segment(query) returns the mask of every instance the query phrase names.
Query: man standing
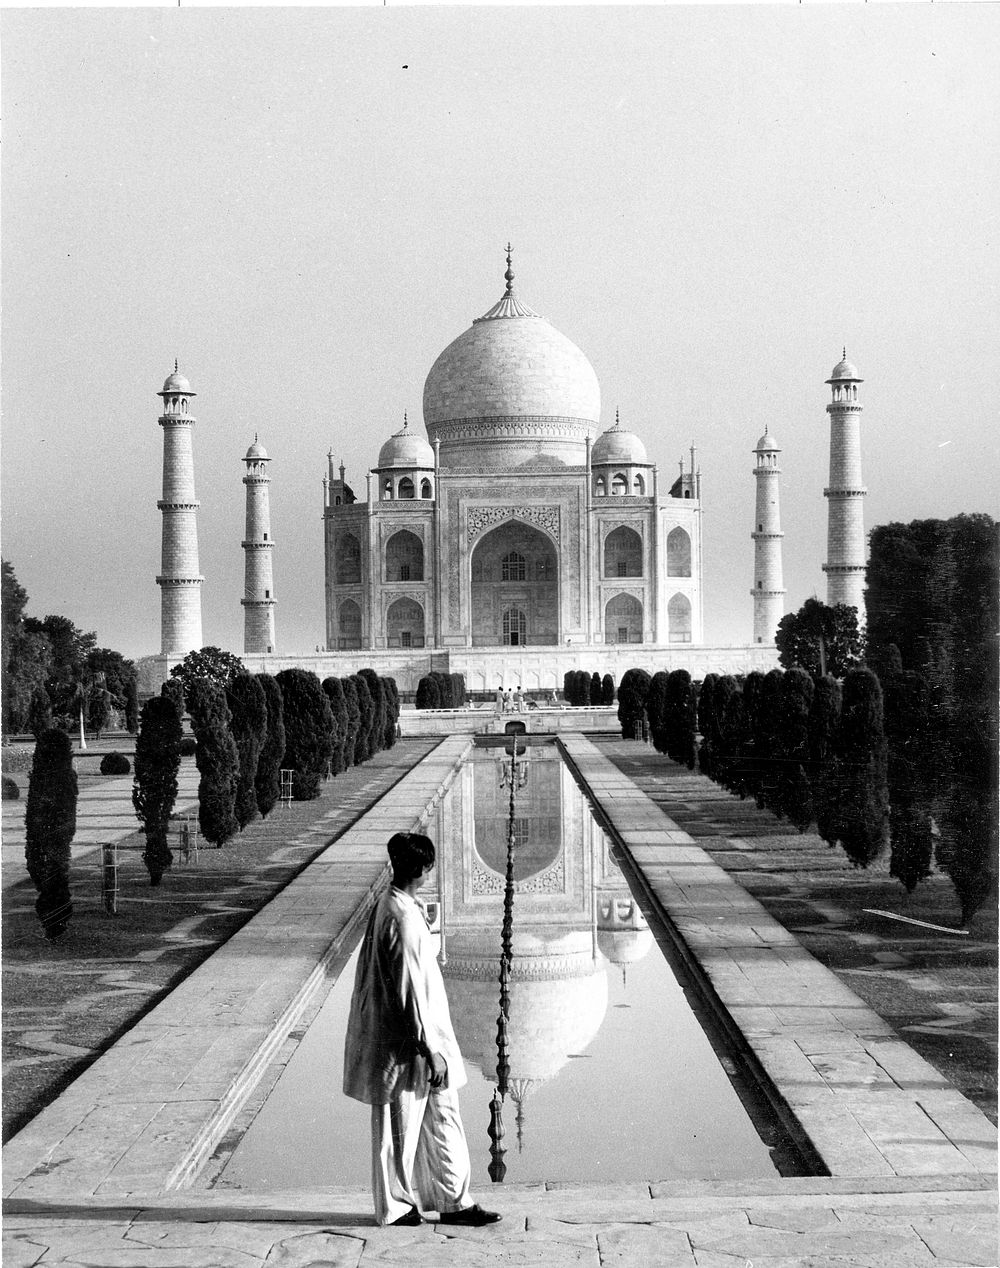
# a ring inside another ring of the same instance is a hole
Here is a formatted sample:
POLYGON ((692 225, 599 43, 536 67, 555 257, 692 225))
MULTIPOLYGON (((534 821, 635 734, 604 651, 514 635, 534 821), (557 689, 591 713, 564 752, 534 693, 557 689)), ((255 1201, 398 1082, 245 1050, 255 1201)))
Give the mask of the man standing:
POLYGON ((483 1210, 469 1197, 471 1166, 456 1090, 466 1082, 464 1066, 452 1026, 444 984, 417 892, 434 865, 435 848, 428 836, 398 832, 387 842, 393 881, 371 913, 359 957, 345 1043, 344 1094, 372 1106, 372 1181, 377 1223, 414 1226, 421 1222, 420 1208, 439 1211, 441 1223, 480 1226, 500 1220, 499 1214, 483 1210))

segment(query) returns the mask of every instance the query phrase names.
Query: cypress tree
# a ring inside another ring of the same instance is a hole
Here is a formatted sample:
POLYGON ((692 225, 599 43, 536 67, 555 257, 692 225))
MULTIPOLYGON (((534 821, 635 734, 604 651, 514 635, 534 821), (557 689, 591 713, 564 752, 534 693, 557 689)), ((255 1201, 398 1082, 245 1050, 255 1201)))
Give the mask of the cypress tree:
POLYGON ((354 757, 355 766, 364 762, 371 756, 369 746, 369 738, 372 726, 375 706, 365 679, 356 673, 352 676, 358 701, 360 720, 355 744, 354 757))
POLYGON ((40 735, 34 749, 25 810, 25 854, 28 872, 38 892, 35 909, 46 937, 54 941, 65 932, 73 911, 69 883, 71 845, 76 829, 77 777, 73 768, 72 745, 67 733, 51 727, 40 735))
POLYGON ((386 702, 386 720, 383 741, 383 748, 387 750, 393 748, 397 740, 397 728, 400 711, 400 699, 397 685, 394 678, 385 676, 382 680, 384 695, 386 702))
POLYGON ((698 727, 701 737, 698 754, 698 764, 700 772, 708 777, 712 778, 712 738, 715 726, 714 699, 715 687, 719 676, 710 672, 703 679, 698 695, 697 715, 698 727))
POLYGON ((179 717, 183 720, 186 709, 185 693, 182 681, 176 677, 170 677, 161 686, 161 696, 170 699, 174 704, 179 717))
POLYGON ((888 841, 887 756, 883 725, 882 691, 877 678, 869 669, 849 670, 844 679, 840 723, 837 742, 842 771, 843 790, 839 815, 839 838, 842 846, 855 866, 866 867, 881 854, 888 841))
MULTIPOLYGON (((373 757, 382 747, 385 728, 386 708, 381 679, 373 669, 366 668, 359 671, 359 675, 364 681, 368 689, 372 704, 371 718, 366 737, 366 744, 369 757, 373 757)), ((458 675, 451 675, 452 680, 456 679, 458 675)))
POLYGON ((602 687, 600 675, 595 671, 591 676, 588 687, 588 701, 591 706, 600 706, 602 698, 602 687))
POLYGON ((415 708, 420 709, 435 709, 440 707, 440 690, 436 681, 432 675, 428 674, 421 677, 418 683, 415 698, 415 708))
POLYGON ((285 750, 282 760, 282 769, 292 769, 292 795, 297 800, 310 800, 319 796, 321 781, 330 764, 332 720, 329 701, 316 674, 299 668, 289 668, 275 676, 283 696, 285 737, 285 750))
POLYGON ((361 722, 361 716, 356 686, 352 677, 348 676, 341 679, 341 683, 344 696, 347 721, 344 745, 344 760, 345 770, 353 767, 356 763, 355 751, 357 738, 361 722))
POLYGON ((327 677, 321 685, 329 700, 333 724, 333 739, 330 764, 331 772, 335 777, 346 769, 345 754, 348 727, 347 710, 342 681, 336 677, 327 677))
POLYGON ((740 689, 742 694, 744 718, 742 738, 739 753, 739 793, 742 798, 751 797, 756 798, 766 768, 762 755, 758 752, 757 741, 761 700, 765 675, 759 671, 751 671, 744 680, 740 689))
POLYGON ((934 781, 928 733, 929 693, 926 678, 912 671, 901 671, 890 658, 883 680, 885 733, 888 747, 888 785, 890 808, 890 874, 900 880, 909 893, 931 874, 933 853, 932 816, 934 781))
POLYGON ((730 701, 740 691, 735 678, 731 675, 724 675, 718 678, 713 688, 713 724, 710 739, 712 778, 722 787, 727 787, 731 771, 736 767, 738 752, 735 739, 730 746, 729 731, 727 725, 730 701))
POLYGON ((255 783, 255 794, 257 807, 262 817, 266 818, 280 797, 280 772, 285 743, 283 699, 280 687, 275 678, 268 674, 262 673, 256 676, 264 695, 267 714, 266 735, 258 759, 255 783))
POLYGON ((783 671, 774 668, 765 675, 761 684, 753 736, 753 746, 759 775, 756 784, 755 793, 756 803, 760 809, 768 808, 779 814, 777 797, 778 779, 780 767, 782 712, 781 707, 783 671))
POLYGON ((646 699, 646 710, 649 722, 650 734, 654 748, 659 753, 668 753, 668 737, 666 716, 668 692, 668 674, 662 670, 656 672, 651 678, 646 699))
POLYGON ((133 734, 137 733, 139 722, 139 714, 138 695, 136 679, 134 674, 126 681, 124 711, 125 728, 128 733, 133 734))
POLYGON ((644 670, 639 668, 631 668, 624 674, 618 689, 618 717, 621 727, 622 736, 627 739, 635 738, 637 724, 641 727, 645 714, 645 703, 651 681, 650 675, 644 670))
POLYGON ((231 716, 231 732, 236 745, 239 765, 234 806, 235 817, 241 830, 257 816, 256 783, 257 769, 262 749, 267 736, 268 709, 264 691, 256 677, 248 673, 234 675, 225 692, 231 716))
POLYGON ((222 845, 236 833, 239 827, 235 812, 236 793, 239 776, 239 755, 232 731, 232 721, 224 687, 208 679, 194 679, 188 689, 188 708, 197 745, 195 757, 200 776, 198 795, 199 801, 199 827, 204 838, 212 844, 222 845))
POLYGON ((839 682, 829 674, 815 680, 809 720, 810 780, 817 834, 830 845, 835 845, 840 836, 841 768, 837 746, 837 737, 840 723, 842 690, 839 682))
POLYGON ((809 763, 809 717, 814 694, 814 683, 812 677, 802 669, 792 668, 785 672, 781 683, 780 710, 781 722, 779 734, 781 763, 776 797, 778 812, 803 832, 809 827, 813 817, 811 788, 806 769, 809 763))
POLYGON ((567 703, 571 705, 575 703, 573 697, 573 676, 576 671, 568 670, 564 672, 563 685, 563 696, 567 703))
POLYGON ((695 762, 696 697, 689 671, 677 668, 668 675, 664 708, 664 726, 666 741, 666 751, 672 760, 693 770, 695 762))
POLYGON ((145 839, 143 861, 149 873, 151 886, 159 885, 164 871, 173 863, 168 840, 169 824, 178 789, 177 778, 181 757, 182 725, 173 694, 164 694, 146 701, 141 712, 135 750, 132 798, 137 817, 144 827, 145 839))
POLYGON ((715 694, 723 696, 724 704, 720 730, 720 742, 721 758, 718 778, 721 786, 742 798, 746 797, 745 756, 749 731, 744 694, 738 681, 734 676, 731 690, 727 685, 715 694))
POLYGON ((614 704, 615 694, 615 689, 614 680, 611 674, 606 673, 601 680, 601 705, 606 707, 614 704))

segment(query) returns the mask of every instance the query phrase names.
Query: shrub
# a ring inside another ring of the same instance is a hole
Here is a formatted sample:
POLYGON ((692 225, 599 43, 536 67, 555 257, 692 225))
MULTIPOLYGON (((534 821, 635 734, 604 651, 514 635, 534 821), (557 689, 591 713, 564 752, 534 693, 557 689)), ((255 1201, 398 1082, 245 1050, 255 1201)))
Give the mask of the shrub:
POLYGON ((267 734, 267 704, 263 689, 257 677, 248 673, 240 673, 233 677, 225 693, 231 716, 231 732, 236 745, 239 765, 234 806, 234 814, 241 830, 257 816, 256 781, 258 763, 267 734))
POLYGON ((782 711, 781 707, 783 670, 773 669, 762 678, 753 729, 753 746, 758 774, 755 790, 756 803, 760 809, 767 808, 780 815, 777 792, 780 767, 780 756, 782 741, 782 711))
POLYGON ((179 677, 170 677, 161 686, 161 696, 171 699, 177 710, 179 718, 183 719, 186 709, 185 692, 183 683, 179 677))
POLYGON ((283 715, 283 699, 280 687, 275 678, 262 672, 257 677, 264 695, 267 716, 265 737, 258 760, 255 781, 255 794, 257 807, 262 817, 266 817, 274 807, 280 794, 280 769, 285 747, 285 735, 283 715))
POLYGON ((70 849, 76 827, 77 777, 72 764, 72 745, 66 733, 51 727, 39 737, 34 751, 25 811, 26 861, 29 874, 38 891, 35 908, 47 939, 56 939, 65 932, 73 911, 69 885, 70 849))
POLYGON ((182 735, 180 742, 180 747, 179 751, 181 756, 195 756, 197 751, 197 741, 193 735, 182 735))
POLYGON ((201 777, 199 783, 199 826, 204 839, 213 844, 222 845, 236 833, 239 827, 235 814, 236 787, 239 776, 239 755, 231 729, 232 721, 224 686, 207 678, 196 678, 190 682, 187 691, 187 702, 197 744, 196 763, 201 777))
POLYGON ((330 763, 332 718, 328 698, 315 673, 297 668, 282 670, 275 678, 282 692, 284 711, 285 749, 281 767, 293 770, 292 795, 297 800, 311 800, 319 795, 321 781, 330 763))
POLYGON ((163 873, 173 863, 168 841, 169 820, 177 794, 177 773, 179 769, 182 737, 181 723, 174 694, 165 694, 147 700, 141 711, 135 749, 132 801, 138 818, 144 827, 146 840, 143 861, 149 873, 151 886, 159 884, 163 873))
POLYGON ((126 732, 134 734, 138 731, 139 717, 138 693, 136 680, 134 674, 126 682, 124 706, 124 721, 126 732))
POLYGON ((367 761, 371 754, 369 746, 369 739, 373 722, 375 706, 366 680, 358 674, 352 676, 358 700, 359 713, 360 717, 354 753, 354 761, 356 765, 367 761))
POLYGON ((614 680, 611 674, 605 674, 601 680, 601 698, 600 703, 604 706, 609 706, 614 703, 615 695, 615 689, 614 680))
POLYGON ((736 677, 726 676, 716 688, 716 697, 723 710, 719 726, 720 738, 716 777, 721 786, 742 798, 746 798, 748 754, 751 748, 751 735, 745 695, 736 677))
POLYGON ((336 677, 328 677, 321 683, 329 701, 333 723, 331 734, 332 745, 331 749, 330 768, 332 775, 336 776, 345 770, 345 747, 348 728, 347 710, 342 681, 336 677))
POLYGON ((730 702, 733 696, 741 693, 735 678, 729 674, 717 679, 713 689, 713 726, 710 738, 712 777, 721 787, 728 787, 731 772, 737 768, 739 757, 739 748, 737 739, 730 740, 727 724, 730 702))
POLYGON ((124 775, 130 773, 131 767, 129 760, 125 755, 117 751, 113 751, 103 756, 99 767, 101 775, 124 775))
POLYGON ((563 697, 566 702, 571 705, 574 703, 573 678, 575 671, 571 670, 564 671, 563 686, 563 697))
POLYGON ((712 765, 712 743, 717 741, 717 726, 714 705, 714 689, 719 677, 714 673, 708 673, 703 680, 698 695, 697 715, 698 727, 701 737, 698 755, 698 762, 700 773, 713 778, 712 765))
POLYGON ((588 703, 592 706, 599 706, 601 703, 602 689, 600 676, 596 671, 591 676, 588 686, 588 703))
POLYGON ((19 787, 16 781, 11 776, 4 775, 2 778, 2 800, 18 800, 20 795, 19 787))
POLYGON ((900 880, 909 893, 931 874, 933 853, 932 816, 935 780, 929 732, 929 686, 923 675, 910 671, 902 672, 892 657, 887 657, 887 672, 883 680, 885 729, 888 748, 888 785, 890 805, 890 874, 900 880))
POLYGON ((619 709, 618 714, 622 736, 627 739, 635 738, 637 724, 642 725, 645 713, 645 703, 651 680, 650 676, 645 670, 634 668, 626 671, 618 688, 619 709))

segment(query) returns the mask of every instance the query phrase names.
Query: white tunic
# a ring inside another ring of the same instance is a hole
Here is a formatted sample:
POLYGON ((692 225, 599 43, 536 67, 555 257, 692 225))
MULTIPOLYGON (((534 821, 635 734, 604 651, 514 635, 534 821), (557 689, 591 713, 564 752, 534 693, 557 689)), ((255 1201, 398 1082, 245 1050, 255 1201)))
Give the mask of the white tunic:
POLYGON ((448 1068, 447 1087, 458 1088, 466 1082, 465 1068, 453 1029, 444 984, 424 915, 415 898, 391 885, 377 902, 370 916, 359 956, 345 1042, 343 1092, 350 1097, 372 1105, 389 1103, 400 1091, 427 1092, 430 1054, 440 1053, 448 1068))

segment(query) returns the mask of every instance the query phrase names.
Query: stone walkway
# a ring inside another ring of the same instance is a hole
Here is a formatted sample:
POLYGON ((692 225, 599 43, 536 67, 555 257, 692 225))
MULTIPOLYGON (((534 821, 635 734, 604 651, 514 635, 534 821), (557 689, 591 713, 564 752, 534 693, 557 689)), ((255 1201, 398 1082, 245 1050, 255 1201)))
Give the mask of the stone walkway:
POLYGON ((919 1267, 996 1264, 996 1141, 993 1126, 754 901, 588 739, 566 736, 566 749, 632 858, 650 902, 660 905, 680 927, 693 962, 739 1022, 748 1055, 769 1074, 778 1099, 794 1109, 831 1176, 740 1185, 729 1183, 504 1186, 480 1197, 506 1214, 496 1228, 469 1231, 429 1224, 414 1230, 379 1230, 371 1226, 367 1193, 241 1197, 193 1188, 199 1169, 232 1120, 268 1055, 285 1038, 327 973, 336 975, 350 931, 384 878, 384 842, 390 830, 413 825, 442 792, 467 740, 447 739, 221 949, 8 1144, 4 1151, 4 1264, 138 1266, 268 1264, 295 1268, 384 1263, 473 1267, 483 1264, 697 1265, 701 1268, 919 1267))

